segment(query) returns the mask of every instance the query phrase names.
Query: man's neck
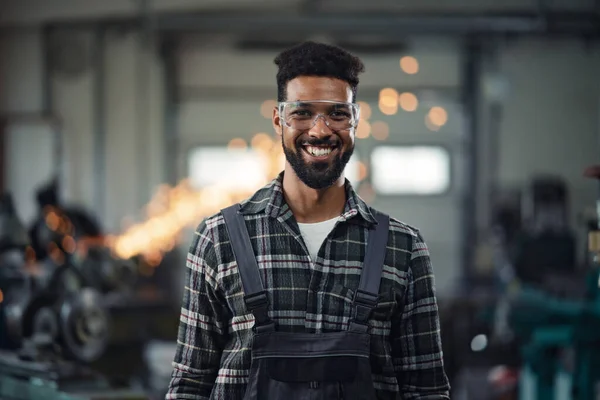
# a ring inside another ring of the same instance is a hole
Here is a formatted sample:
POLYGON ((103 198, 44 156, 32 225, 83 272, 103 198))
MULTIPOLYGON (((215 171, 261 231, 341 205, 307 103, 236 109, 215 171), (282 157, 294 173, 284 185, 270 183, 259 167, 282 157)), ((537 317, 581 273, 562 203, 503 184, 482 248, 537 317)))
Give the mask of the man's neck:
POLYGON ((346 199, 345 181, 343 176, 338 179, 333 185, 325 189, 313 189, 305 185, 297 176, 291 167, 286 165, 283 180, 283 191, 284 197, 287 203, 295 217, 297 222, 302 223, 312 223, 325 221, 336 217, 342 214, 345 207, 346 199))

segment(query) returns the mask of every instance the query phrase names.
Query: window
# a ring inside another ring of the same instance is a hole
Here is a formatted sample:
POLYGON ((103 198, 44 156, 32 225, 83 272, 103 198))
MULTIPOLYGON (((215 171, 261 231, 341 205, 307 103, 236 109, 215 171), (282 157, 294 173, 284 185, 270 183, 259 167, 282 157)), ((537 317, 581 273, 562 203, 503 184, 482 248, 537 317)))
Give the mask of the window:
POLYGON ((443 148, 435 146, 381 146, 374 149, 371 154, 372 184, 377 193, 388 195, 402 194, 425 195, 439 194, 445 192, 450 187, 450 154, 443 148))
POLYGON ((355 151, 355 153, 348 162, 345 168, 344 173, 345 177, 349 180, 354 187, 356 187, 362 178, 360 168, 360 159, 355 151))
MULTIPOLYGON (((191 186, 197 189, 210 186, 217 186, 225 190, 242 191, 254 191, 266 184, 273 177, 268 174, 273 171, 270 163, 275 161, 265 158, 263 154, 251 149, 233 149, 225 147, 199 147, 190 151, 188 161, 188 175, 191 186)), ((355 187, 361 179, 360 161, 356 152, 345 167, 345 175, 355 187)), ((282 164, 274 170, 278 171, 284 168, 283 160, 276 160, 282 164)))
POLYGON ((190 152, 188 160, 188 174, 191 186, 198 189, 209 186, 217 186, 225 190, 250 191, 258 189, 267 182, 268 168, 268 161, 257 151, 245 149, 229 149, 225 147, 198 147, 190 152))

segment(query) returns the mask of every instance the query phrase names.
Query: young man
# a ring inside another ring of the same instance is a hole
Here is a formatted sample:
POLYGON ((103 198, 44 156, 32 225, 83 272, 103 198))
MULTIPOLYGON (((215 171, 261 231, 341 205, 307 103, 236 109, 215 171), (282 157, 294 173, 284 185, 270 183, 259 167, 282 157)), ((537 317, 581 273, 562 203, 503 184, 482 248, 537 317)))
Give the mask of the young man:
POLYGON ((203 221, 198 227, 187 260, 187 277, 173 374, 167 399, 406 399, 449 400, 449 384, 444 371, 433 273, 426 245, 416 229, 372 209, 358 197, 342 173, 352 154, 359 111, 356 101, 358 75, 365 69, 360 59, 337 47, 307 41, 276 56, 279 106, 273 112, 273 126, 281 138, 287 162, 281 175, 239 206, 233 206, 203 221))

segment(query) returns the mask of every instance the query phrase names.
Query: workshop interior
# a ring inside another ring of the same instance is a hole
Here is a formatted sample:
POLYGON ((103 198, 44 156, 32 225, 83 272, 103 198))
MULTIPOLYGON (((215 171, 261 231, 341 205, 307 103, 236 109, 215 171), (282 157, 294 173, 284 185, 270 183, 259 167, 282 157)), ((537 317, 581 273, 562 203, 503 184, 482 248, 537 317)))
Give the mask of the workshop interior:
POLYGON ((206 217, 249 196, 280 173, 286 160, 270 119, 277 100, 275 54, 301 41, 313 40, 341 46, 362 58, 366 68, 357 91, 361 119, 355 133, 356 150, 344 173, 362 198, 372 206, 420 229, 428 245, 434 270, 445 364, 454 400, 599 400, 600 391, 600 2, 596 0, 394 0, 137 0, 0 0, 0 400, 51 400, 164 399, 172 371, 184 282, 185 259, 196 226, 206 217))

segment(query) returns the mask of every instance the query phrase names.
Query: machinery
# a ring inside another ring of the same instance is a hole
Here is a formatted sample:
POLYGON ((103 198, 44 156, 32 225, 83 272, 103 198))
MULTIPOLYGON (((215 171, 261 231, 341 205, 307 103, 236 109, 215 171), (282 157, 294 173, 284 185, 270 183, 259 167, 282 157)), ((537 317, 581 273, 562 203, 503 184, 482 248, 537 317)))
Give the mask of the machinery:
POLYGON ((26 259, 29 242, 25 229, 17 218, 10 195, 4 195, 0 201, 0 240, 4 245, 0 248, 2 264, 0 271, 0 289, 3 293, 2 312, 3 349, 0 353, 0 395, 4 398, 30 398, 26 392, 44 390, 48 397, 53 390, 69 386, 70 382, 96 382, 96 386, 104 386, 101 378, 81 365, 99 358, 104 349, 110 332, 108 314, 102 305, 101 296, 95 289, 85 286, 83 278, 67 257, 61 265, 48 260, 32 262, 26 259), (35 378, 39 384, 30 387, 27 383, 35 378))
MULTIPOLYGON (((114 260, 103 246, 87 245, 82 250, 74 238, 81 239, 72 222, 60 208, 43 205, 41 218, 30 231, 30 235, 18 219, 10 195, 5 194, 0 199, 0 340, 0 398, 14 400, 44 399, 79 400, 105 398, 111 386, 104 377, 90 368, 90 364, 100 358, 106 350, 111 334, 111 320, 106 299, 107 293, 126 290, 134 283, 135 266, 128 260, 114 260), (30 236, 35 236, 36 252, 31 246, 30 236)), ((144 397, 129 395, 115 397, 110 398, 134 399, 144 397)))
MULTIPOLYGON (((496 327, 501 326, 496 332, 504 332, 506 338, 515 339, 520 346, 523 365, 520 381, 519 400, 595 400, 600 398, 600 226, 597 222, 588 233, 589 258, 583 275, 569 265, 564 265, 564 261, 570 259, 567 253, 574 249, 568 240, 561 241, 565 246, 554 249, 563 265, 553 269, 544 269, 543 273, 530 269, 527 274, 506 274, 505 295, 496 309, 496 327), (519 275, 530 279, 518 279, 519 275)), ((600 167, 592 167, 585 171, 588 177, 600 179, 600 167)), ((600 196, 596 207, 600 218, 600 196)))
POLYGON ((575 272, 577 261, 577 254, 575 233, 569 228, 568 219, 568 194, 567 185, 561 178, 549 175, 542 175, 534 178, 523 196, 523 224, 512 242, 511 257, 516 277, 522 282, 528 284, 543 284, 548 277, 559 273, 565 275, 575 272))
POLYGON ((64 205, 59 200, 58 195, 59 187, 57 181, 53 181, 37 191, 38 217, 33 223, 28 232, 31 239, 31 254, 38 260, 52 259, 56 263, 64 262, 63 258, 68 258, 68 263, 75 267, 78 274, 84 285, 92 287, 102 293, 130 291, 135 286, 137 275, 137 264, 131 260, 116 259, 112 256, 109 249, 104 245, 104 238, 102 230, 98 223, 87 213, 81 209, 64 205))

